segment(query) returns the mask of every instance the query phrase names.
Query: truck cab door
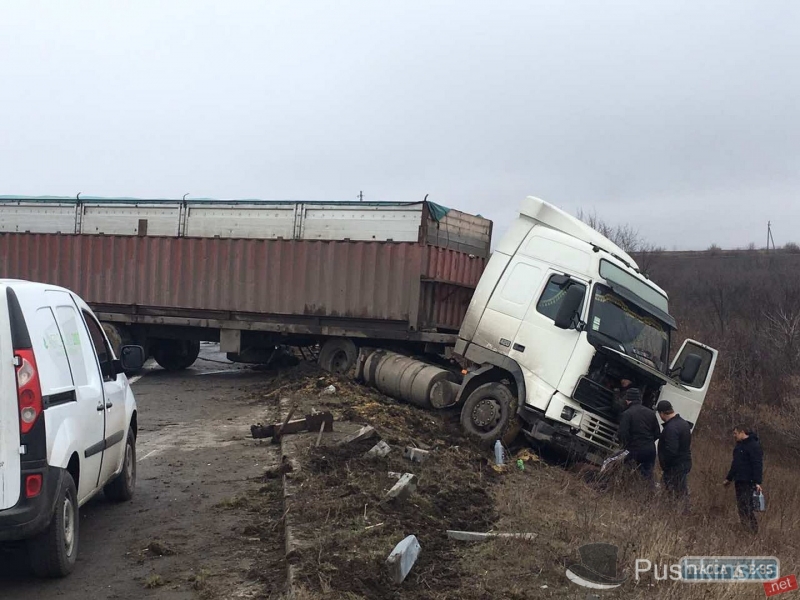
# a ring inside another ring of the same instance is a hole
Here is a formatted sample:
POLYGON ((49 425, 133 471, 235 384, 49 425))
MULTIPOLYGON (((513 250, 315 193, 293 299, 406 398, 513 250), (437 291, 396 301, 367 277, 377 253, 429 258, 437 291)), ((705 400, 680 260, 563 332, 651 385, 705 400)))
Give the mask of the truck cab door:
POLYGON ((660 393, 659 400, 668 400, 672 405, 674 410, 694 426, 701 410, 708 390, 718 356, 718 351, 699 342, 687 339, 684 343, 670 366, 670 373, 674 381, 663 386, 660 393))
POLYGON ((573 326, 566 329, 559 328, 554 321, 569 288, 574 287, 583 291, 583 299, 577 314, 581 315, 585 312, 588 283, 552 270, 546 272, 543 286, 532 299, 516 336, 509 355, 519 363, 524 365, 550 388, 554 391, 558 386, 580 336, 580 331, 573 326))

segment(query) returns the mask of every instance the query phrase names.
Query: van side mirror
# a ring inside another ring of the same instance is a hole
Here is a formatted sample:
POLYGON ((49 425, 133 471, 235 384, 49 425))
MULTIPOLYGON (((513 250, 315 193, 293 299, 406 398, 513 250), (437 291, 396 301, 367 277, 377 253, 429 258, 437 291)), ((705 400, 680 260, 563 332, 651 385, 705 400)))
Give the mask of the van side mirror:
POLYGON ((555 326, 562 329, 569 329, 572 324, 573 320, 583 301, 584 295, 584 290, 582 286, 576 285, 571 285, 566 289, 565 296, 561 302, 555 318, 555 326))
POLYGON ((679 378, 683 383, 689 384, 694 381, 699 371, 702 364, 702 358, 698 355, 693 353, 686 355, 680 371, 679 378))
POLYGON ((145 353, 143 347, 135 345, 130 345, 124 346, 120 350, 119 369, 120 372, 129 372, 136 371, 142 368, 146 360, 145 353))

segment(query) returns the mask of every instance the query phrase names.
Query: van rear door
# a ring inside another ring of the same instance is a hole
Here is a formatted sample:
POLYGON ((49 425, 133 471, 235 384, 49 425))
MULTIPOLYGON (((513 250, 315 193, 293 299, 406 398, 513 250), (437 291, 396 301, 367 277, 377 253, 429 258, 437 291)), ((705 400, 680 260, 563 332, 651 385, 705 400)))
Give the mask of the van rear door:
POLYGON ((13 348, 11 321, 7 291, 11 289, 4 285, 0 285, 0 511, 13 507, 18 503, 20 492, 20 443, 17 390, 13 348))

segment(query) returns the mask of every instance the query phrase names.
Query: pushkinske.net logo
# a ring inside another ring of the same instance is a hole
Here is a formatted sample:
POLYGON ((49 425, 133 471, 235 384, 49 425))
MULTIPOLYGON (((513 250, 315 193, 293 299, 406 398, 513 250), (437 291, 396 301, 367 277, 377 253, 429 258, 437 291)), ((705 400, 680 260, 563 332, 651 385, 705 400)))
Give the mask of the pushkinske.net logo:
POLYGON ((689 583, 732 582, 750 582, 763 583, 780 578, 780 562, 776 557, 728 556, 686 556, 677 563, 671 564, 654 564, 651 560, 639 558, 635 562, 635 582, 645 579, 651 579, 657 582, 666 581, 681 581, 689 583))
MULTIPOLYGON (((780 561, 775 557, 731 556, 685 556, 676 563, 655 563, 649 559, 637 558, 634 564, 634 579, 637 584, 644 580, 655 583, 670 581, 690 583, 737 582, 766 583, 780 579, 780 561)), ((607 543, 591 543, 580 547, 578 551, 580 562, 571 565, 566 571, 566 576, 573 583, 588 589, 608 590, 620 587, 628 578, 618 566, 618 547, 607 543)))

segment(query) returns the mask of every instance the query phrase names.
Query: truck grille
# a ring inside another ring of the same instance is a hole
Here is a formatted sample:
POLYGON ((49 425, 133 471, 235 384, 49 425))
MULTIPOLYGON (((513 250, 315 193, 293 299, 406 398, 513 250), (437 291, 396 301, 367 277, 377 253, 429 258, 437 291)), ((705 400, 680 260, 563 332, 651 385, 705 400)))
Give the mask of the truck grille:
POLYGON ((609 418, 612 417, 612 407, 614 399, 614 393, 609 389, 583 376, 579 381, 574 393, 572 397, 585 408, 609 418))
POLYGON ((612 450, 616 448, 615 436, 617 431, 617 426, 604 422, 590 414, 585 414, 581 423, 581 432, 580 436, 590 442, 608 449, 612 450))

